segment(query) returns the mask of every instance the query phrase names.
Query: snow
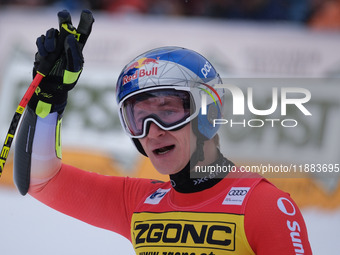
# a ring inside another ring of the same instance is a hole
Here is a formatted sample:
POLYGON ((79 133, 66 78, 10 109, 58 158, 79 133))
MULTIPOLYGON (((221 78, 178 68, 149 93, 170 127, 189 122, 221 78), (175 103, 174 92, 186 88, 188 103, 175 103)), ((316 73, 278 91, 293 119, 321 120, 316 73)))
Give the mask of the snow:
MULTIPOLYGON (((112 232, 94 227, 53 210, 44 205, 27 195, 23 197, 16 191, 12 189, 0 188, 1 221, 0 228, 0 254, 9 255, 17 255, 21 254, 32 255, 43 255, 47 254, 52 255, 90 255, 97 254, 104 255, 108 254, 113 255, 131 255, 135 254, 129 241, 119 235, 112 232)), ((337 238, 340 225, 340 210, 330 211, 326 211, 314 208, 302 210, 309 234, 310 241, 314 255, 333 254, 340 250, 340 243, 337 238)))
POLYGON ((21 254, 32 255, 41 255, 45 254, 54 255, 94 255, 92 254, 104 255, 108 254, 113 255, 131 255, 135 254, 129 241, 117 234, 109 231, 97 228, 62 214, 40 203, 28 195, 24 197, 15 191, 1 188, 0 193, 1 216, 0 233, 0 255, 17 255, 21 254))

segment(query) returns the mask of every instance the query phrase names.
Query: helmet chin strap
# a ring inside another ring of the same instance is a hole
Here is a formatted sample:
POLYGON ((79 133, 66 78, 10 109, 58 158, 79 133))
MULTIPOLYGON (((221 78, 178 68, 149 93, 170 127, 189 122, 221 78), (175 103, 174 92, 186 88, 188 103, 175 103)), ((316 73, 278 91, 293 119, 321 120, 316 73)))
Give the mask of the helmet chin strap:
POLYGON ((200 161, 204 161, 204 153, 203 149, 204 141, 205 140, 197 138, 196 144, 196 148, 194 152, 185 167, 178 172, 169 176, 171 184, 175 190, 185 193, 190 193, 196 190, 192 187, 192 183, 190 181, 190 172, 193 166, 194 167, 200 161))
POLYGON ((188 163, 191 166, 190 169, 198 164, 198 162, 203 162, 205 158, 204 155, 204 141, 207 139, 200 134, 197 136, 196 134, 197 139, 196 144, 196 148, 191 157, 188 163))
POLYGON ((204 142, 208 139, 200 133, 198 129, 198 120, 196 116, 196 118, 192 120, 192 130, 197 139, 196 142, 196 148, 191 157, 188 163, 189 164, 193 167, 197 165, 199 161, 200 162, 203 162, 205 158, 204 155, 204 142))
MULTIPOLYGON (((172 186, 177 192, 184 193, 191 193, 201 191, 212 187, 222 180, 227 174, 227 172, 220 173, 213 176, 206 174, 202 176, 197 176, 195 177, 191 176, 191 169, 195 166, 200 162, 204 161, 204 154, 203 147, 205 138, 197 138, 197 147, 186 166, 182 170, 175 174, 170 175, 170 181, 172 186)), ((215 162, 211 163, 211 165, 233 165, 233 163, 228 160, 218 151, 218 156, 215 162)))
POLYGON ((189 180, 190 180, 190 172, 192 168, 198 164, 198 162, 203 162, 205 157, 204 156, 204 143, 207 138, 202 135, 198 130, 197 123, 197 118, 196 118, 191 122, 193 123, 192 128, 195 135, 197 139, 196 142, 196 148, 185 167, 178 172, 178 173, 171 175, 170 176, 171 183, 174 188, 177 189, 179 188, 182 192, 187 193, 192 191, 192 187, 189 185, 187 185, 189 180))

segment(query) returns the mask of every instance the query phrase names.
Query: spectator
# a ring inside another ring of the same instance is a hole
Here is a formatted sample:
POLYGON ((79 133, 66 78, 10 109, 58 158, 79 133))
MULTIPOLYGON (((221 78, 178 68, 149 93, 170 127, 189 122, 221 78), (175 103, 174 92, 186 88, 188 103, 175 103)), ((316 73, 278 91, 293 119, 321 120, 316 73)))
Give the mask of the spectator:
POLYGON ((326 0, 328 1, 320 2, 314 9, 313 13, 312 13, 310 18, 307 23, 311 28, 321 30, 319 29, 334 30, 339 30, 340 28, 340 1, 338 0, 326 0))

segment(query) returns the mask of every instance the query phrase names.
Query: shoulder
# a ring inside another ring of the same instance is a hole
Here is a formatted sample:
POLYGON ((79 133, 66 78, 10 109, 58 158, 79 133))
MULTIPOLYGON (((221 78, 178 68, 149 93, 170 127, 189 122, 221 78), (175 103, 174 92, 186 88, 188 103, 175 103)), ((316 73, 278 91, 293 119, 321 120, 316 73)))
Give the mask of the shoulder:
POLYGON ((292 214, 296 215, 301 214, 297 205, 291 197, 290 194, 278 188, 273 184, 266 179, 262 179, 254 188, 251 193, 248 202, 246 206, 246 213, 249 217, 250 215, 262 218, 266 215, 272 217, 278 217, 292 214))
POLYGON ((254 189, 251 194, 247 203, 245 213, 245 229, 248 241, 253 249, 257 254, 292 254, 298 250, 307 252, 304 254, 309 254, 310 248, 308 240, 307 232, 303 217, 298 207, 289 194, 279 189, 265 179, 263 179, 254 189))
POLYGON ((249 223, 253 224, 252 220, 257 221, 263 221, 268 222, 269 219, 281 217, 285 215, 296 213, 298 211, 298 207, 288 193, 281 190, 265 179, 263 179, 255 186, 251 193, 246 206, 245 213, 246 219, 249 223))
POLYGON ((289 193, 285 192, 277 187, 266 179, 262 178, 254 188, 249 199, 250 204, 253 203, 266 205, 264 204, 271 204, 281 197, 284 197, 292 201, 292 200, 289 193))

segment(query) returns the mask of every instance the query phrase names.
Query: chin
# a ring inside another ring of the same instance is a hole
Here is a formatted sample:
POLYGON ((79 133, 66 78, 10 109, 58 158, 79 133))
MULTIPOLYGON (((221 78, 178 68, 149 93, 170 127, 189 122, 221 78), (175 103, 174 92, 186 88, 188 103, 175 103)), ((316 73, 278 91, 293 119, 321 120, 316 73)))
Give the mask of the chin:
POLYGON ((180 169, 174 168, 172 167, 174 166, 167 168, 163 166, 162 167, 158 167, 154 165, 157 171, 161 174, 166 175, 170 175, 175 174, 181 171, 184 167, 180 169))

